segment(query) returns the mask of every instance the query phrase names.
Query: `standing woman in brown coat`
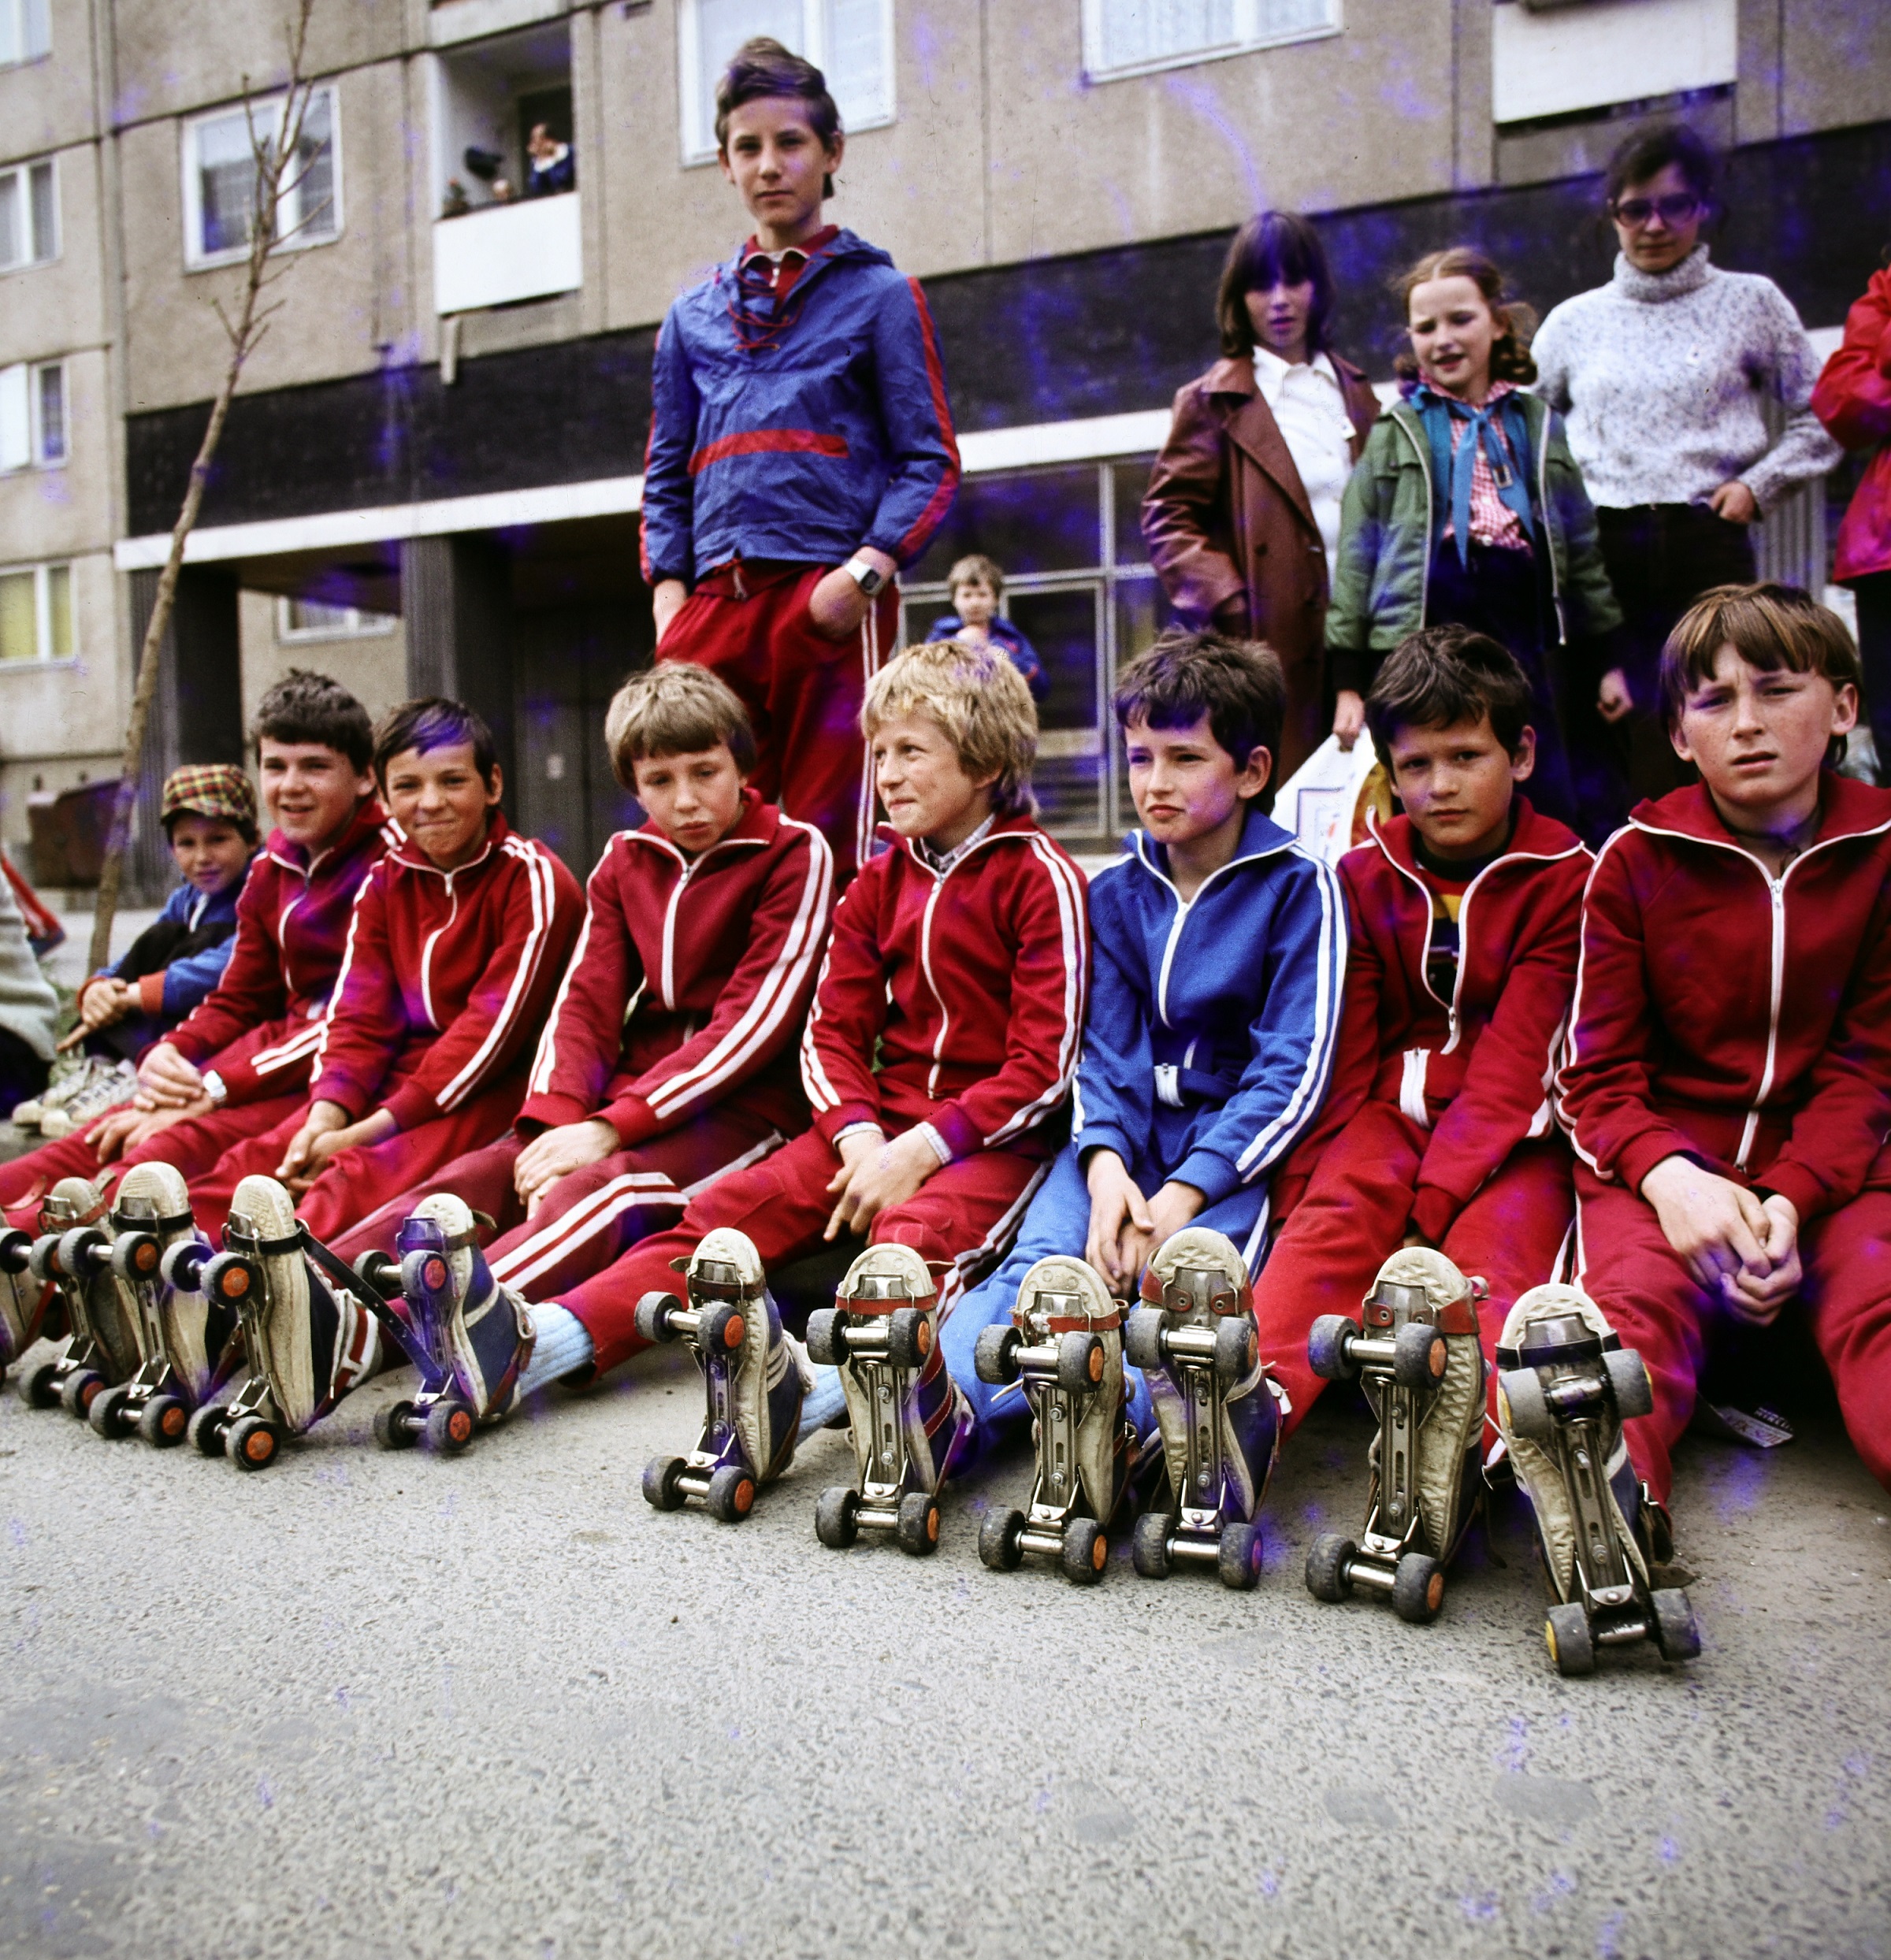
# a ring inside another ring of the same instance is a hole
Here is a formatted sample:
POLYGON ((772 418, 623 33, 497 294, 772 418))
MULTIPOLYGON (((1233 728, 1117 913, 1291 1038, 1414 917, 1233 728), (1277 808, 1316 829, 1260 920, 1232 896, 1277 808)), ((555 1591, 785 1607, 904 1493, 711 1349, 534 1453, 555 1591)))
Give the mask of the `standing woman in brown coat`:
POLYGON ((1156 462, 1140 516, 1153 563, 1175 608, 1188 625, 1266 640, 1280 659, 1287 681, 1287 716, 1270 786, 1279 787, 1332 730, 1355 737, 1363 717, 1356 696, 1339 703, 1337 719, 1325 694, 1323 640, 1331 562, 1337 548, 1341 495, 1380 405, 1364 373, 1333 352, 1325 339, 1335 294, 1326 253, 1312 225, 1297 213, 1267 211, 1246 223, 1230 245, 1216 303, 1223 358, 1176 395, 1171 432, 1156 462))

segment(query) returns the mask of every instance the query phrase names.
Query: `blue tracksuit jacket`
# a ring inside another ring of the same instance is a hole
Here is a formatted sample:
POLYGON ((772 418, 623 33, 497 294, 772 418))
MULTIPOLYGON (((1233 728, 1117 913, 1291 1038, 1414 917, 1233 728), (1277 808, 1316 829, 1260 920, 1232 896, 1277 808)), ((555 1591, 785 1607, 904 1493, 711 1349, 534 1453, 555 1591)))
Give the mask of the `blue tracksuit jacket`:
POLYGON ((897 272, 887 254, 842 228, 815 247, 781 301, 742 275, 739 253, 671 305, 657 340, 643 505, 643 564, 645 579, 685 581, 737 559, 838 565, 864 544, 885 551, 903 566, 921 554, 955 497, 960 470, 936 336, 919 283, 897 272))
POLYGON ((115 978, 136 978, 162 967, 164 973, 162 1016, 168 1023, 182 1019, 215 988, 233 952, 237 901, 244 882, 240 878, 225 890, 206 896, 189 883, 180 884, 170 894, 156 919, 116 963, 103 971, 115 978), (184 943, 187 934, 203 937, 220 926, 223 935, 214 943, 171 957, 171 948, 184 943))
MULTIPOLYGON (((1050 677, 1031 642, 1009 618, 994 616, 986 629, 992 644, 1001 647, 1025 680, 1034 700, 1041 703, 1050 693, 1050 677)), ((954 639, 964 624, 957 614, 947 613, 934 622, 927 635, 927 643, 954 639)))
POLYGON ((1162 1175, 1199 1188, 1210 1206, 1269 1172, 1316 1116, 1326 1091, 1340 1018, 1347 941, 1344 906, 1336 873, 1257 808, 1250 809, 1237 854, 1184 904, 1168 874, 1166 852, 1139 831, 1124 857, 1095 876, 1090 889, 1094 960, 1091 993, 1076 1096, 1075 1151, 1111 1147, 1130 1165, 1152 1160, 1162 1175))

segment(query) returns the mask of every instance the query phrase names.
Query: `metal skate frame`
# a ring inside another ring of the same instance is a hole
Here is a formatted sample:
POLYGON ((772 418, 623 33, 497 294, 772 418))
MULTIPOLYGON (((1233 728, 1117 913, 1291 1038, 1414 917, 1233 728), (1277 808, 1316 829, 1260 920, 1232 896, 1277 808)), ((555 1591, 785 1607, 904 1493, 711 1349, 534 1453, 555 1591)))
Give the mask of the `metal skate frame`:
POLYGON ((912 1493, 925 1494, 923 1484, 915 1475, 903 1414, 913 1379, 931 1354, 931 1340, 926 1341, 918 1365, 896 1358, 895 1314, 905 1309, 924 1314, 929 1310, 913 1298, 898 1275, 867 1273, 855 1283, 859 1290, 836 1302, 835 1323, 845 1346, 840 1366, 853 1368, 871 1409, 871 1458, 880 1473, 867 1476, 859 1487, 856 1523, 859 1528, 892 1534, 898 1532, 902 1501, 912 1493))
POLYGON ((9 1289, 13 1307, 0 1316, 0 1375, 33 1343, 42 1321, 38 1300, 43 1290, 31 1280, 29 1272, 33 1240, 30 1234, 17 1229, 0 1230, 0 1286, 9 1289), (27 1281, 35 1298, 31 1308, 23 1305, 21 1281, 27 1281))
POLYGON ((708 1323, 718 1306, 732 1305, 745 1315, 765 1312, 759 1290, 746 1286, 732 1266, 712 1260, 687 1275, 685 1301, 673 1294, 646 1295, 639 1305, 640 1331, 648 1318, 652 1337, 664 1341, 683 1338, 704 1378, 706 1404, 704 1427, 697 1446, 669 1473, 667 1488, 679 1503, 685 1499, 709 1500, 712 1481, 731 1468, 749 1472, 759 1487, 767 1466, 748 1464, 736 1426, 734 1374, 738 1356, 727 1347, 711 1353, 708 1323))
MULTIPOLYGON (((184 1257, 166 1260, 165 1235, 195 1226, 190 1214, 163 1216, 150 1199, 122 1197, 110 1214, 113 1238, 109 1264, 115 1276, 128 1286, 135 1302, 143 1363, 109 1406, 93 1420, 102 1435, 121 1435, 135 1432, 147 1409, 165 1398, 175 1401, 186 1416, 195 1408, 195 1398, 173 1365, 166 1346, 161 1307, 164 1290, 200 1273, 210 1249, 201 1241, 173 1241, 185 1249, 184 1257), (193 1260, 189 1255, 200 1247, 204 1258, 193 1260)), ((184 1434, 180 1422, 170 1439, 181 1442, 184 1434)))
POLYGON ((55 1227, 33 1240, 28 1268, 35 1279, 54 1285, 67 1307, 69 1334, 65 1351, 54 1361, 34 1371, 22 1383, 29 1400, 39 1407, 68 1403, 70 1412, 84 1416, 94 1395, 110 1382, 113 1367, 92 1323, 88 1295, 94 1279, 110 1264, 110 1238, 97 1222, 106 1215, 102 1200, 82 1216, 50 1197, 42 1207, 39 1223, 55 1227), (87 1375, 95 1378, 88 1394, 73 1386, 87 1375), (80 1406, 69 1406, 68 1390, 80 1397, 80 1406))

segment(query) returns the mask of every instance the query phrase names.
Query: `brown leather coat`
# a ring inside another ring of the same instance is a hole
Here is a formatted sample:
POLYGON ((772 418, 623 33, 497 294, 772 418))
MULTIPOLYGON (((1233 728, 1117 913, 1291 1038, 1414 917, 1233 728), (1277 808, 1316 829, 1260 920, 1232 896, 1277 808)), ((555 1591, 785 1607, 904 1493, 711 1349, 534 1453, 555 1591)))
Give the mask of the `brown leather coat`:
MULTIPOLYGON (((1142 529, 1155 568, 1177 612, 1191 627, 1206 628, 1227 600, 1246 598, 1248 630, 1271 644, 1282 662, 1287 680, 1288 710, 1273 781, 1282 784, 1320 744, 1331 725, 1325 699, 1323 637, 1329 582, 1324 547, 1304 486, 1275 418, 1258 392, 1251 359, 1226 357, 1176 393, 1171 432, 1155 464, 1141 511, 1142 529)), ((1356 462, 1380 405, 1363 372, 1330 354, 1353 426, 1352 454, 1356 462)))

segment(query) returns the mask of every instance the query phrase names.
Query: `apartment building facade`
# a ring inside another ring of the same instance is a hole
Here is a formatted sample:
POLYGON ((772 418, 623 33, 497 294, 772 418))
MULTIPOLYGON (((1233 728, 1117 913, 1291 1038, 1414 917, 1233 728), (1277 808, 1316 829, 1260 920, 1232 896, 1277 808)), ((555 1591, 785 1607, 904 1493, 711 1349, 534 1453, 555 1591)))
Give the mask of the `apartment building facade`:
MULTIPOLYGON (((1135 514, 1173 390, 1213 358, 1213 284, 1229 231, 1261 206, 1295 206, 1321 221, 1342 281, 1339 343, 1376 377, 1389 377, 1396 323, 1385 280, 1420 250, 1468 238, 1487 245, 1540 309, 1609 276, 1595 172, 1636 120, 1683 113, 1729 150, 1719 262, 1770 273, 1829 340, 1879 258, 1891 210, 1891 14, 1874 0, 316 0, 310 153, 280 314, 247 371, 191 548, 166 662, 151 763, 236 756, 247 706, 289 664, 321 666, 379 707, 412 689, 459 691, 499 729, 518 815, 581 863, 623 814, 601 749, 602 706, 652 640, 636 547, 652 344, 668 301, 732 248, 746 227, 713 158, 713 76, 748 33, 775 32, 828 69, 850 133, 833 212, 927 282, 968 471, 957 507, 905 585, 909 633, 937 616, 951 558, 983 549, 1012 574, 1009 608, 1051 667, 1042 784, 1049 819, 1076 841, 1111 837, 1128 815, 1106 707, 1112 675, 1165 618, 1135 514), (538 126, 574 161, 574 187, 524 197, 538 126)), ((232 296, 243 234, 247 115, 277 113, 287 0, 0 0, 0 835, 17 845, 28 798, 113 767, 136 644, 225 355, 212 301, 232 296)), ((1809 496, 1764 527, 1769 566, 1822 580, 1826 510, 1809 496)))

